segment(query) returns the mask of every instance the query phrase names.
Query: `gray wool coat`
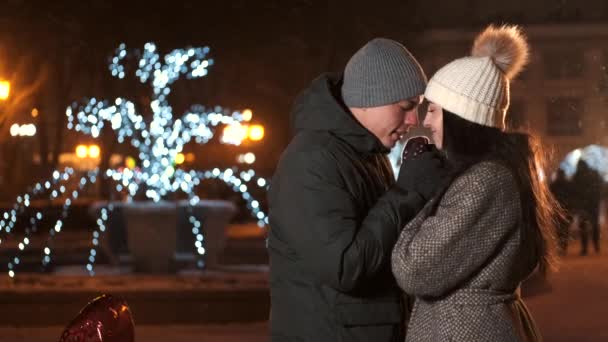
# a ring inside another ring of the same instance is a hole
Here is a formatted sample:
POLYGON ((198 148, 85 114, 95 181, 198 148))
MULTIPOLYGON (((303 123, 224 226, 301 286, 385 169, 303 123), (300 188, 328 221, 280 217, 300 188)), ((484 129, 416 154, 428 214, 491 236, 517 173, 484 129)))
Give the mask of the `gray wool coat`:
POLYGON ((475 165, 454 180, 443 196, 430 202, 402 231, 392 254, 392 271, 403 292, 416 298, 407 329, 406 341, 537 341, 542 340, 519 294, 519 284, 532 273, 538 263, 528 231, 523 225, 519 191, 513 174, 503 165, 493 162, 483 162, 475 165))

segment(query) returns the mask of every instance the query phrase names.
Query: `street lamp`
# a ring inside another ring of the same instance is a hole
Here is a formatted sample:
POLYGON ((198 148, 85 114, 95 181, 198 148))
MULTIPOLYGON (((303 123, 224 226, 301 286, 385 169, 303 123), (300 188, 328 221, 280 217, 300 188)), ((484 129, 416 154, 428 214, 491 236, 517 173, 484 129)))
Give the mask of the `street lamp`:
POLYGON ((255 141, 259 141, 263 139, 265 134, 264 126, 258 124, 252 125, 244 124, 236 123, 238 124, 229 125, 224 128, 222 138, 222 142, 237 145, 239 145, 246 140, 255 141))
POLYGON ((78 159, 78 163, 76 166, 78 170, 89 170, 94 169, 98 165, 101 152, 99 145, 85 145, 81 144, 76 147, 75 152, 76 156, 78 159))
POLYGON ((86 158, 88 154, 88 147, 85 145, 79 145, 76 147, 76 151, 75 151, 78 158, 86 158))
POLYGON ((10 128, 10 133, 12 137, 23 136, 29 137, 33 137, 36 133, 36 126, 33 124, 27 124, 21 125, 17 124, 13 124, 10 128))
POLYGON ((99 146, 97 145, 88 145, 90 146, 82 145, 78 145, 76 148, 75 152, 77 157, 81 159, 87 158, 96 159, 100 157, 101 151, 99 146))
POLYGON ((10 82, 8 81, 0 81, 0 100, 4 101, 7 100, 10 94, 10 82))
POLYGON ((90 157, 94 159, 99 157, 100 155, 100 150, 99 146, 95 145, 90 145, 88 149, 88 153, 90 157))

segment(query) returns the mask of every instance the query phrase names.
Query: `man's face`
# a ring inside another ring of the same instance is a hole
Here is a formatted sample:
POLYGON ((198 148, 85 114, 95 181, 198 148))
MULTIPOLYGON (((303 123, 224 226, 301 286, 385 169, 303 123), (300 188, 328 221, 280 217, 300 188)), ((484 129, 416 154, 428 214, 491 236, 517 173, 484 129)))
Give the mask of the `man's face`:
POLYGON ((386 148, 393 148, 400 138, 408 132, 410 128, 419 124, 417 112, 417 108, 420 102, 420 97, 415 97, 392 104, 378 107, 364 108, 359 109, 361 114, 357 116, 362 125, 375 135, 382 143, 386 148))

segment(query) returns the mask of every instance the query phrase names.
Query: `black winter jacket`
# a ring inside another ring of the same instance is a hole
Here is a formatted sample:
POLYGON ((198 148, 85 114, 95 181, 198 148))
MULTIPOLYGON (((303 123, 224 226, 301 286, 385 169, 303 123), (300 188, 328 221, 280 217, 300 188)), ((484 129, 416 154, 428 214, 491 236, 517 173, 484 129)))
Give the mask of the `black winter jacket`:
POLYGON ((414 217, 425 203, 420 195, 394 187, 394 177, 386 155, 389 151, 379 140, 356 120, 342 102, 340 94, 341 75, 327 75, 318 78, 297 99, 292 113, 295 135, 281 157, 269 190, 269 211, 270 227, 268 242, 270 261, 271 310, 270 318, 272 341, 403 341, 401 327, 403 313, 400 291, 391 273, 390 264, 391 253, 402 227, 414 217))

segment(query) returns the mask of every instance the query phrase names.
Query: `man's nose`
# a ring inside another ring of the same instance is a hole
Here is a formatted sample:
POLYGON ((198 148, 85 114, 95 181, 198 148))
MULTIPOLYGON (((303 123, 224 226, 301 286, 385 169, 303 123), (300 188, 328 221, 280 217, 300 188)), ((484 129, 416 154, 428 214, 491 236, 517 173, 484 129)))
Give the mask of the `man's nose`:
POLYGON ((415 109, 411 111, 406 113, 405 119, 404 123, 408 126, 418 126, 420 122, 419 121, 418 115, 418 111, 415 109))

